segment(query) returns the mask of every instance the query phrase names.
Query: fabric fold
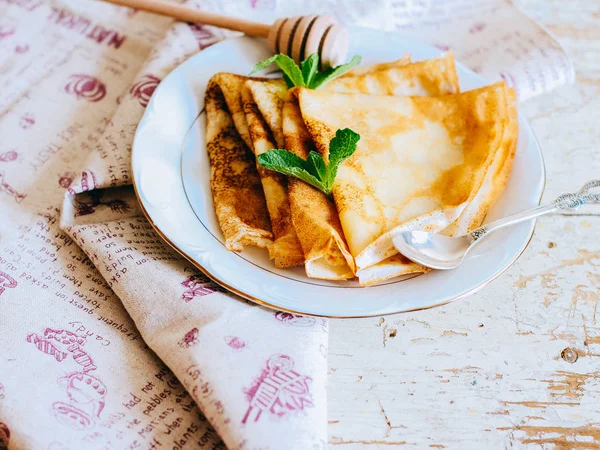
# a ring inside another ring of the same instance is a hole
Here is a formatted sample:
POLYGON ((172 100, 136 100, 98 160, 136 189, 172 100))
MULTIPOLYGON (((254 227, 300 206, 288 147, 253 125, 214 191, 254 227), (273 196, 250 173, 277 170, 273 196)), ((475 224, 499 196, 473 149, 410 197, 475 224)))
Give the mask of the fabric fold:
MULTIPOLYGON (((98 203, 93 212, 82 216, 63 217, 64 228, 77 244, 89 255, 134 320, 145 342, 175 374, 230 449, 281 448, 303 450, 307 448, 325 448, 327 417, 326 399, 327 345, 328 325, 326 320, 267 310, 227 292, 215 284, 164 244, 138 209, 134 193, 131 187, 88 192, 67 197, 66 202, 80 205, 92 202, 98 203), (114 254, 134 254, 134 258, 115 259, 114 254), (122 202, 120 211, 110 207, 115 202, 122 202), (97 236, 110 236, 111 246, 97 236)), ((65 206, 64 214, 77 211, 65 206)))

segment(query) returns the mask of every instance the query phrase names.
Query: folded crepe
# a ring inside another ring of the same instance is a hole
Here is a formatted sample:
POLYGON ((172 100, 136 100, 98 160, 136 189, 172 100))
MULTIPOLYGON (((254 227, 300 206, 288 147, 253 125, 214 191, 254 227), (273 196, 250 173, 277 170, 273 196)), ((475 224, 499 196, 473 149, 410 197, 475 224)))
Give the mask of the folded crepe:
POLYGON ((211 169, 210 182, 215 210, 225 241, 225 246, 231 251, 242 251, 245 244, 266 248, 272 243, 272 236, 270 220, 261 182, 256 169, 255 157, 250 147, 251 143, 241 98, 241 89, 248 78, 230 74, 217 74, 209 81, 205 97, 205 104, 207 120, 206 143, 211 169))
MULTIPOLYGON (((353 278, 356 273, 355 261, 346 243, 335 204, 325 194, 306 184, 294 179, 289 179, 289 195, 293 222, 305 254, 307 275, 311 277, 335 280, 353 278)), ((458 93, 459 86, 452 54, 448 54, 440 58, 414 63, 404 60, 391 64, 385 64, 382 70, 361 73, 353 77, 342 77, 325 86, 324 91, 375 93, 391 95, 438 95, 458 93)), ((313 140, 307 130, 298 105, 297 90, 292 90, 287 95, 283 109, 283 125, 285 140, 285 148, 305 159, 311 150, 315 150, 313 140)), ((405 268, 411 267, 413 271, 422 270, 421 266, 411 263, 406 259, 399 256, 395 259, 402 259, 405 268)), ((334 115, 341 113, 329 111, 334 115)))
MULTIPOLYGON (((265 199, 271 222, 274 238, 273 243, 268 247, 270 258, 274 260, 275 268, 285 268, 304 264, 304 253, 293 226, 292 222, 287 190, 287 180, 285 175, 269 170, 257 165, 258 174, 262 183, 265 199)), ((260 88, 273 92, 264 103, 273 110, 263 116, 259 110, 247 85, 242 89, 242 99, 255 157, 274 148, 281 148, 274 136, 275 132, 279 132, 278 138, 282 139, 281 127, 270 128, 263 117, 280 117, 281 106, 276 103, 280 97, 278 93, 279 89, 287 90, 286 86, 276 82, 247 81, 251 83, 259 84, 260 88)))
MULTIPOLYGON (((295 178, 289 178, 288 191, 293 223, 305 254, 305 269, 308 277, 333 280, 341 280, 354 278, 355 269, 354 260, 348 249, 335 205, 323 192, 295 178)), ((285 148, 306 160, 310 151, 316 150, 312 139, 307 130, 298 106, 295 90, 291 90, 286 97, 283 108, 283 127, 285 138, 285 148)))
POLYGON ((337 78, 323 88, 329 91, 356 93, 355 92, 384 95, 434 96, 459 92, 459 84, 453 54, 449 52, 442 57, 411 63, 409 58, 404 58, 393 63, 383 63, 358 71, 351 72, 353 76, 337 78))
POLYGON ((296 88, 289 94, 296 97, 302 119, 317 149, 327 162, 329 142, 339 128, 350 128, 361 135, 356 152, 340 167, 333 190, 333 196, 349 251, 356 264, 356 273, 361 284, 367 285, 397 276, 421 271, 425 269, 399 256, 392 243, 393 236, 405 230, 418 229, 456 234, 479 226, 489 207, 502 191, 508 178, 516 145, 517 123, 514 93, 501 82, 493 85, 464 93, 437 97, 401 97, 327 92, 296 88))
POLYGON ((354 68, 349 72, 343 75, 339 78, 337 80, 353 77, 369 73, 377 72, 405 65, 411 62, 411 55, 406 55, 401 58, 397 60, 388 62, 374 64, 370 65, 360 66, 354 68))
MULTIPOLYGON (((282 110, 284 97, 288 89, 283 80, 247 80, 241 92, 241 98, 246 119, 245 127, 240 134, 249 132, 252 147, 256 156, 275 148, 285 148, 282 123, 282 110)), ((288 182, 287 177, 276 172, 267 170, 258 165, 257 169, 262 182, 266 203, 270 216, 274 240, 269 247, 270 256, 277 268, 284 268, 299 265, 305 263, 305 254, 292 222, 292 217, 290 203, 288 197, 288 182)), ((345 75, 345 88, 351 89, 353 77, 363 76, 360 82, 364 84, 364 75, 397 67, 409 63, 411 59, 407 56, 397 61, 358 68, 345 75)), ((344 277, 354 276, 351 272, 344 277)))

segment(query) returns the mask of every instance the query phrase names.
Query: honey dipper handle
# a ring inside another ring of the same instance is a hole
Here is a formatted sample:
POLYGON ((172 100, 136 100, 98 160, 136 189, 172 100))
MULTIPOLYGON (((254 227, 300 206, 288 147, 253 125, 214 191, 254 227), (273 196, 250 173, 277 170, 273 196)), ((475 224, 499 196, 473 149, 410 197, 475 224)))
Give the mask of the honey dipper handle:
POLYGON ((183 22, 202 23, 241 32, 250 35, 262 37, 268 37, 269 32, 271 25, 248 21, 231 17, 206 12, 162 0, 103 0, 109 3, 130 7, 135 9, 170 17, 183 22))

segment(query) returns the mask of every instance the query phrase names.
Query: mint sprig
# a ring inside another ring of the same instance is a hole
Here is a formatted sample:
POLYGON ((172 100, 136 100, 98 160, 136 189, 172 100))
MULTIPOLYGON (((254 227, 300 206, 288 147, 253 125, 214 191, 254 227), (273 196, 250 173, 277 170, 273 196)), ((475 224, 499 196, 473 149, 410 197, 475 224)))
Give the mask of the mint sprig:
POLYGON ((262 167, 279 172, 283 174, 297 178, 330 195, 336 178, 339 166, 355 152, 360 135, 350 129, 346 128, 337 130, 335 137, 330 140, 329 149, 329 164, 326 165, 321 155, 315 151, 311 151, 305 160, 286 150, 280 149, 274 149, 258 155, 258 162, 262 167))
POLYGON ((250 76, 265 69, 269 66, 274 63, 282 70, 284 80, 289 88, 296 86, 305 87, 311 89, 316 89, 335 79, 346 73, 361 62, 361 56, 355 55, 348 63, 334 67, 330 67, 321 72, 318 71, 319 63, 319 57, 318 53, 313 53, 305 60, 301 62, 300 67, 289 56, 280 53, 256 64, 250 76))

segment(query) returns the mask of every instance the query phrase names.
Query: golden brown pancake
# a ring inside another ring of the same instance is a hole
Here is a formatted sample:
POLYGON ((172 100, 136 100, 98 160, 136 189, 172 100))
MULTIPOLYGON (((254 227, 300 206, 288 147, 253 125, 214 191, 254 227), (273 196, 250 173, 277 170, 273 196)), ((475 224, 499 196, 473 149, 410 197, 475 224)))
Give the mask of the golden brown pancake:
MULTIPOLYGON (((289 178, 289 196, 291 207, 292 219, 304 252, 306 261, 305 266, 306 272, 309 277, 334 280, 354 278, 354 259, 348 250, 337 211, 333 202, 321 191, 295 178, 289 178)), ((285 138, 285 148, 305 160, 311 150, 316 150, 301 115, 296 96, 293 89, 286 97, 283 108, 283 127, 285 138)))
MULTIPOLYGON (((296 266, 304 263, 304 254, 292 223, 287 190, 287 176, 264 168, 258 164, 257 169, 260 177, 271 221, 274 238, 273 242, 269 247, 270 258, 274 259, 275 267, 282 268, 296 266)), ((265 121, 255 102, 249 89, 246 85, 242 91, 242 100, 255 155, 257 156, 278 146, 269 127, 265 121)), ((264 83, 253 81, 247 83, 257 83, 264 87, 270 87, 268 82, 264 83)))
POLYGON ((370 73, 382 71, 405 65, 411 63, 411 59, 410 55, 406 55, 399 59, 394 61, 375 64, 371 65, 359 66, 354 68, 350 71, 340 77, 339 79, 353 77, 370 73))
MULTIPOLYGON (((516 150, 518 130, 518 118, 515 93, 513 88, 506 90, 508 108, 508 122, 505 127, 501 145, 487 171, 481 187, 476 191, 472 192, 466 206, 456 220, 439 232, 446 235, 455 236, 464 234, 480 226, 484 219, 489 209, 504 191, 510 175, 516 150)), ((360 271, 360 279, 362 284, 367 285, 399 275, 399 269, 404 274, 423 272, 431 270, 414 263, 396 253, 395 255, 360 271), (398 264, 399 258, 401 258, 403 265, 398 264)), ((375 256, 389 245, 389 241, 382 237, 369 247, 357 258, 357 262, 362 263, 374 257, 378 260, 382 258, 375 256)), ((414 223, 409 223, 389 233, 390 241, 394 234, 413 227, 414 223)))
MULTIPOLYGON (((499 117, 500 120, 505 122, 500 145, 483 176, 483 180, 479 188, 472 191, 464 206, 457 218, 440 232, 447 235, 461 235, 481 225, 490 207, 502 193, 508 181, 515 154, 518 129, 518 119, 515 93, 513 89, 508 89, 504 86, 506 103, 499 104, 499 110, 505 112, 504 117, 499 117)), ((418 224, 419 221, 426 222, 425 218, 421 218, 398 227, 378 239, 360 254, 356 260, 358 265, 368 265, 371 260, 379 261, 387 255, 395 253, 395 249, 391 249, 391 240, 395 234, 412 228, 427 227, 426 223, 418 224)), ((383 263, 377 263, 360 271, 361 282, 368 284, 379 281, 381 274, 379 266, 383 263)), ((429 223, 430 228, 435 231, 440 229, 443 224, 435 227, 429 223)), ((411 273, 415 271, 415 264, 410 262, 411 273)), ((501 111, 498 116, 502 116, 501 111)))
MULTIPOLYGON (((255 157, 236 127, 234 123, 236 117, 243 134, 245 117, 241 103, 241 88, 246 80, 242 77, 228 74, 217 74, 210 81, 207 88, 205 99, 207 122, 206 143, 211 169, 211 177, 210 181, 216 213, 228 250, 242 251, 245 244, 266 248, 272 243, 271 225, 260 179, 257 172, 255 157)), ((249 133, 245 138, 250 142, 249 133)))
MULTIPOLYGON (((294 180, 289 186, 291 208, 293 221, 306 256, 306 274, 311 277, 331 279, 342 279, 353 278, 355 271, 355 265, 345 240, 335 206, 331 199, 319 191, 301 182, 294 180)), ((384 65, 383 70, 370 72, 366 71, 358 76, 338 79, 331 82, 321 91, 347 91, 354 88, 354 92, 369 93, 370 88, 379 93, 399 95, 418 95, 426 91, 433 95, 440 95, 458 92, 459 87, 452 54, 443 57, 423 62, 408 64, 406 59, 384 65), (431 80, 438 80, 434 84, 431 80)), ((285 100, 284 111, 284 133, 286 140, 286 148, 304 158, 313 147, 312 141, 299 111, 296 96, 298 90, 292 90, 285 100)))
POLYGON ((459 86, 453 54, 450 52, 441 57, 413 63, 406 59, 402 59, 392 63, 385 63, 375 66, 378 70, 365 70, 361 73, 355 73, 354 76, 342 77, 333 81, 325 86, 323 90, 341 92, 358 92, 382 95, 391 95, 434 96, 459 92, 459 86))
POLYGON ((278 79, 272 80, 248 80, 245 84, 249 91, 252 99, 266 123, 273 136, 274 141, 279 148, 283 148, 284 144, 284 140, 282 126, 282 110, 284 98, 288 90, 285 81, 278 79))
POLYGON ((252 149, 252 144, 244 111, 241 95, 242 88, 246 82, 252 78, 229 73, 217 73, 210 80, 219 86, 236 129, 248 148, 252 149))
POLYGON ((399 232, 416 228, 434 231, 442 231, 466 213, 456 230, 480 223, 487 209, 504 187, 514 152, 516 123, 512 98, 503 82, 461 94, 436 97, 397 97, 331 93, 300 88, 295 90, 303 119, 319 152, 327 159, 329 141, 338 129, 348 127, 362 135, 355 154, 340 167, 333 191, 333 195, 350 252, 355 259, 359 281, 363 284, 370 284, 394 276, 415 272, 416 266, 397 257, 393 264, 385 260, 397 254, 392 244, 392 237, 399 232), (485 193, 479 196, 477 207, 468 209, 483 188, 485 193), (376 265, 383 262, 386 267, 378 269, 376 265), (487 177, 488 171, 493 171, 495 175, 487 177))
POLYGON ((515 156, 518 131, 518 116, 516 94, 513 88, 507 90, 507 102, 509 106, 509 119, 505 131, 502 148, 497 154, 489 170, 479 191, 470 198, 467 206, 459 218, 442 232, 447 235, 454 236, 466 233, 480 226, 493 203, 502 193, 507 185, 515 156))

